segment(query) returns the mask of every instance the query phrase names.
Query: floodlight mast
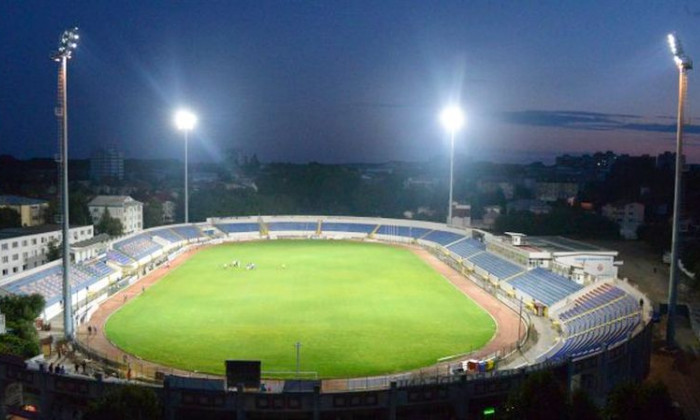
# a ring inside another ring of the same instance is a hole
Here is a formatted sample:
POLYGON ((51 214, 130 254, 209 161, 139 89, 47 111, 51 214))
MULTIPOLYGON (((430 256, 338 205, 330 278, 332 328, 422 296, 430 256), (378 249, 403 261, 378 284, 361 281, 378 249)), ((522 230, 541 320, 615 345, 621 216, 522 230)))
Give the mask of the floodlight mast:
POLYGON ((676 154, 675 171, 672 240, 671 259, 671 269, 670 273, 666 339, 666 345, 671 348, 675 348, 675 321, 677 301, 677 288, 679 280, 680 209, 681 205, 683 153, 682 139, 683 135, 684 111, 685 98, 687 93, 687 72, 693 68, 692 60, 685 54, 680 41, 674 33, 670 33, 667 38, 676 65, 679 71, 679 87, 676 144, 676 154))
POLYGON ((188 132, 193 129, 197 121, 196 115, 189 111, 184 109, 176 112, 175 117, 175 124, 178 129, 184 131, 185 149, 184 187, 184 196, 185 223, 189 223, 189 217, 188 180, 188 132))
POLYGON ((74 337, 72 298, 70 282, 69 209, 68 174, 68 123, 67 100, 67 62, 72 56, 73 51, 77 48, 77 43, 79 39, 78 28, 74 27, 63 32, 60 39, 58 50, 50 57, 60 64, 59 71, 59 105, 57 109, 57 114, 61 119, 61 134, 60 160, 62 165, 60 186, 61 194, 62 238, 62 262, 63 266, 62 289, 64 324, 64 337, 71 341, 74 337))
POLYGON ((448 209, 447 224, 448 226, 452 224, 453 189, 454 156, 454 141, 456 132, 460 130, 464 123, 464 115, 460 107, 456 105, 452 105, 447 107, 441 112, 440 119, 443 125, 448 131, 450 134, 451 143, 450 154, 450 168, 448 209))

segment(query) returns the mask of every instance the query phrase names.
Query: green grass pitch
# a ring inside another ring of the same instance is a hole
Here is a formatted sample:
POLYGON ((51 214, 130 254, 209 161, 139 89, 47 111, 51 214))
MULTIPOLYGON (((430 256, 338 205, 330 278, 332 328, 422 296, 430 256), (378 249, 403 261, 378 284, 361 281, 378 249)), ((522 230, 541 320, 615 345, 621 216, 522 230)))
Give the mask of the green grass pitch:
POLYGON ((306 241, 279 240, 223 244, 202 250, 110 317, 105 329, 110 340, 124 350, 139 357, 177 368, 223 375, 225 359, 261 360, 263 371, 294 371, 296 367, 295 342, 301 342, 301 371, 317 371, 321 378, 351 377, 399 372, 434 364, 438 358, 461 353, 484 346, 495 333, 496 324, 488 314, 408 249, 381 244, 344 241, 306 241), (256 269, 234 268, 223 269, 223 265, 234 260, 256 263, 256 269))

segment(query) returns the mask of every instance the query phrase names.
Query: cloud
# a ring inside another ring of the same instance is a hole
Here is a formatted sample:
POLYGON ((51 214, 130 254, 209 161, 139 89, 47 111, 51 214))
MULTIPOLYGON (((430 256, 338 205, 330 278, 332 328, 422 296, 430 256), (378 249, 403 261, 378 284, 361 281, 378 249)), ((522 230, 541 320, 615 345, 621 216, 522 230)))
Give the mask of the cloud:
MULTIPOLYGON (((525 110, 521 111, 510 111, 497 114, 496 118, 506 123, 530 126, 568 128, 567 129, 598 131, 606 131, 625 130, 651 132, 672 133, 676 131, 675 118, 667 117, 657 117, 656 120, 669 121, 669 124, 652 121, 652 119, 637 115, 625 114, 613 114, 578 111, 555 111, 533 110, 525 110)), ((691 134, 700 134, 700 125, 694 124, 687 124, 683 126, 685 132, 691 134)))

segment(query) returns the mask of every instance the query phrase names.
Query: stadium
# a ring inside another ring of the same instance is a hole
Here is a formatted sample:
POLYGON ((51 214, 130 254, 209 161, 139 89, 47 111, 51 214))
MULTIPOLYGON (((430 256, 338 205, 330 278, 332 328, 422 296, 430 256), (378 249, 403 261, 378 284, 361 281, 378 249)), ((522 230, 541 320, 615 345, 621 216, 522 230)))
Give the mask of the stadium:
MULTIPOLYGON (((46 374, 39 359, 28 362, 5 357, 0 365, 3 396, 2 413, 30 416, 23 407, 35 405, 40 413, 82 410, 90 399, 130 382, 151 386, 163 404, 168 418, 378 418, 472 418, 489 415, 533 372, 548 370, 569 390, 583 389, 595 398, 603 398, 615 384, 642 379, 649 373, 652 303, 632 285, 617 276, 616 252, 561 237, 529 237, 513 232, 500 237, 477 229, 458 229, 435 223, 394 219, 323 216, 258 216, 209 219, 205 222, 157 227, 84 251, 84 258, 71 267, 72 304, 77 338, 63 351, 89 365, 71 375, 46 374)), ((46 300, 42 323, 56 322, 62 312, 61 285, 62 267, 58 261, 10 278, 0 286, 10 294, 42 294, 46 300)))

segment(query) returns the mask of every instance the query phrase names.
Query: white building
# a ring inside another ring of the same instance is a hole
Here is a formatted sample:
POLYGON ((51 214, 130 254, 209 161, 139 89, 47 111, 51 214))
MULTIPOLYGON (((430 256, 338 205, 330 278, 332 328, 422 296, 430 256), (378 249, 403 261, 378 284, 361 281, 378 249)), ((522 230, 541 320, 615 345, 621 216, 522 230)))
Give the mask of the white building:
MULTIPOLYGON (((47 254, 49 243, 53 243, 57 248, 61 248, 62 238, 62 231, 59 225, 44 225, 35 227, 17 228, 12 228, 0 230, 0 278, 2 278, 40 266, 48 262, 47 254)), ((93 226, 89 225, 69 228, 70 235, 69 242, 71 244, 93 238, 93 226)))
POLYGON ((127 234, 143 231, 143 203, 139 202, 128 196, 114 196, 100 195, 92 199, 88 204, 89 211, 94 225, 98 224, 105 210, 109 211, 111 217, 120 220, 123 228, 123 234, 127 234))
POLYGON ((492 236, 487 239, 487 249, 508 259, 529 268, 541 267, 552 271, 584 285, 597 280, 612 279, 617 278, 618 269, 622 262, 616 260, 618 252, 587 243, 567 238, 556 236, 528 236, 521 233, 511 232, 506 232, 504 237, 492 236))
POLYGON ((620 230, 619 231, 621 236, 626 239, 637 239, 637 230, 644 222, 644 218, 645 208, 643 204, 639 203, 627 203, 625 204, 608 204, 602 207, 602 212, 603 216, 612 221, 616 222, 619 226, 620 230))

